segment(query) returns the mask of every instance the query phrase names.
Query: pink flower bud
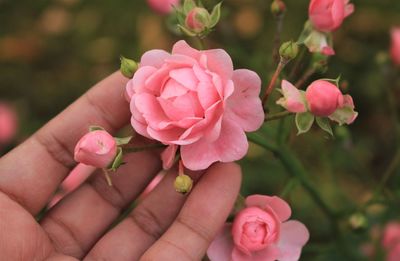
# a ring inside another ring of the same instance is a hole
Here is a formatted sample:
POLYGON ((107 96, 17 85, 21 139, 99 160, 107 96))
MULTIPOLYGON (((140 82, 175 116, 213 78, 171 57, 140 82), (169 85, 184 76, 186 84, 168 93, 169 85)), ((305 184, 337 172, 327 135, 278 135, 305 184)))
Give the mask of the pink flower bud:
POLYGON ((187 28, 196 33, 202 32, 210 23, 210 15, 206 9, 198 7, 195 7, 187 14, 185 22, 187 28))
POLYGON ((114 159, 116 155, 117 151, 117 147, 115 139, 107 132, 103 130, 96 130, 86 134, 80 139, 75 148, 74 155, 75 161, 88 165, 93 166, 100 168, 106 168, 114 159))
POLYGON ((395 65, 400 65, 400 27, 396 27, 391 30, 391 47, 390 52, 392 60, 395 65))
POLYGON ((315 29, 324 32, 330 32, 338 28, 342 23, 345 18, 354 12, 354 5, 349 3, 349 0, 311 0, 309 7, 309 18, 315 29))
POLYGON ((312 83, 306 90, 306 99, 309 105, 310 112, 316 116, 325 117, 330 115, 335 112, 338 107, 343 105, 343 96, 337 86, 327 81, 323 80, 317 80, 312 83))
POLYGON ((0 144, 2 144, 9 143, 14 137, 16 133, 17 129, 17 118, 16 114, 12 108, 6 104, 2 103, 0 103, 0 144))
POLYGON ((148 5, 156 12, 160 13, 161 14, 168 14, 172 12, 173 10, 173 6, 175 6, 179 4, 180 0, 147 0, 148 5))
POLYGON ((245 253, 249 253, 261 250, 265 248, 269 245, 277 242, 280 231, 280 221, 274 212, 270 210, 264 210, 257 207, 249 207, 239 212, 235 218, 232 229, 232 232, 234 243, 237 247, 245 253))
POLYGON ((285 80, 282 80, 282 84, 281 85, 283 97, 276 102, 276 103, 280 105, 290 112, 297 113, 306 112, 307 110, 305 102, 304 91, 299 90, 289 82, 285 80))

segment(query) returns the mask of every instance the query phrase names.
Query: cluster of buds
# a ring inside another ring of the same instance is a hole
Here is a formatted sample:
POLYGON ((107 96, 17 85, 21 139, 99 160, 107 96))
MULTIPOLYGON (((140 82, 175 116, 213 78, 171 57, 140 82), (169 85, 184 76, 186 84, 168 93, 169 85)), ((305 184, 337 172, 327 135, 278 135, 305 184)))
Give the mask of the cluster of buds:
MULTIPOLYGON (((74 153, 74 157, 75 161, 87 165, 103 169, 107 173, 110 171, 116 171, 123 163, 123 151, 121 146, 129 143, 132 137, 131 136, 123 138, 116 138, 111 135, 101 127, 95 126, 89 127, 89 132, 82 137, 78 142, 75 148, 74 153)), ((110 186, 111 185, 111 181, 106 173, 107 180, 110 186)))
POLYGON ((220 19, 221 9, 221 3, 217 4, 213 9, 211 13, 206 9, 202 6, 197 5, 194 0, 185 0, 183 5, 181 8, 177 8, 176 10, 178 22, 178 26, 184 35, 203 37, 210 33, 212 29, 216 26, 220 19))
POLYGON ((289 82, 285 80, 282 81, 281 92, 283 97, 276 102, 290 112, 296 113, 296 125, 298 129, 298 134, 304 133, 311 129, 314 119, 322 129, 332 135, 333 134, 330 126, 329 119, 336 122, 340 125, 347 124, 351 124, 356 118, 358 113, 354 111, 354 104, 351 96, 342 94, 337 85, 339 79, 335 80, 318 80, 310 84, 305 91, 299 90, 289 82), (336 83, 335 85, 332 81, 336 83))
POLYGON ((329 56, 336 54, 333 49, 332 37, 331 32, 339 28, 343 22, 345 18, 354 12, 354 5, 349 3, 349 0, 311 0, 309 7, 309 21, 306 22, 302 33, 300 37, 299 42, 303 43, 308 48, 310 52, 323 54, 329 56))

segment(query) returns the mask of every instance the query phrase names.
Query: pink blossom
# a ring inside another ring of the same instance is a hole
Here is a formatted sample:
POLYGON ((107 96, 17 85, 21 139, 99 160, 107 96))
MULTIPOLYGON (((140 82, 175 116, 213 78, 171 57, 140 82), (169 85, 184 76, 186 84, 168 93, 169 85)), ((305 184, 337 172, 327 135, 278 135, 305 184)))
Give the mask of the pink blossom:
POLYGON ((325 117, 330 115, 335 112, 337 108, 343 104, 343 96, 337 86, 327 81, 323 80, 318 80, 309 85, 306 91, 306 98, 310 108, 310 112, 316 116, 320 116, 325 117))
POLYGON ((396 27, 391 30, 391 47, 390 52, 392 60, 395 65, 400 65, 400 27, 396 27))
POLYGON ((96 130, 88 133, 81 138, 77 144, 75 148, 74 155, 75 161, 88 165, 100 168, 106 168, 114 159, 116 155, 117 151, 117 147, 115 139, 107 132, 103 130, 96 130))
POLYGON ((224 227, 218 234, 208 249, 207 254, 211 261, 249 261, 253 260, 264 261, 272 261, 277 260, 286 261, 299 260, 301 253, 301 249, 305 245, 309 238, 309 233, 306 227, 300 222, 293 220, 288 220, 291 214, 291 210, 288 204, 283 200, 277 196, 272 197, 260 195, 254 195, 246 198, 246 207, 236 215, 233 224, 227 223, 224 227))
MULTIPOLYGON (((185 41, 179 41, 174 46, 171 54, 161 50, 151 50, 142 56, 139 68, 132 79, 127 83, 126 92, 132 113, 131 124, 138 133, 148 138, 157 140, 167 145, 174 146, 179 145, 183 163, 188 169, 195 170, 205 169, 215 161, 230 162, 240 159, 245 156, 249 145, 244 131, 255 131, 263 124, 264 114, 259 96, 261 81, 257 74, 249 70, 242 69, 234 70, 231 58, 224 50, 218 49, 199 51, 190 47, 185 41)), ((167 149, 162 158, 170 163, 176 151, 176 147, 167 149)), ((164 162, 164 166, 171 165, 164 162)))
POLYGON ((156 12, 160 13, 161 14, 168 14, 172 12, 173 10, 173 6, 177 6, 179 4, 180 0, 147 0, 148 5, 156 12))
POLYGON ((386 260, 389 261, 395 261, 399 259, 400 255, 400 223, 396 222, 392 222, 387 224, 384 230, 383 235, 382 244, 383 248, 387 251, 387 256, 386 260))
POLYGON ((338 28, 339 28, 345 18, 354 12, 354 5, 349 3, 349 0, 311 0, 309 7, 309 18, 314 28, 319 31, 325 32, 329 32, 333 31, 338 28))
POLYGON ((307 111, 306 102, 304 94, 304 91, 299 90, 293 85, 289 82, 285 80, 282 80, 282 84, 281 85, 283 97, 276 102, 276 103, 280 105, 290 112, 297 113, 305 112, 307 111))
POLYGON ((17 129, 17 116, 14 110, 8 105, 4 103, 0 103, 0 144, 5 144, 10 142, 14 137, 16 133, 17 129))

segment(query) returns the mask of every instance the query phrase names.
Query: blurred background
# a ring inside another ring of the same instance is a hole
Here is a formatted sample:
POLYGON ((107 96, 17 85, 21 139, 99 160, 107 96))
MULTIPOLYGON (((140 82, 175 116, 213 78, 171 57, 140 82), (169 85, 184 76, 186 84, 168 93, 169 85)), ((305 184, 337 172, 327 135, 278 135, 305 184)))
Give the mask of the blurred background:
MULTIPOLYGON (((399 156, 398 136, 394 126, 400 122, 394 115, 400 112, 400 68, 395 69, 387 59, 390 42, 390 28, 400 24, 400 0, 352 0, 356 7, 356 12, 344 21, 343 25, 334 35, 334 44, 337 55, 331 58, 328 72, 323 75, 315 74, 314 78, 335 78, 341 74, 343 92, 352 94, 359 116, 355 123, 347 127, 334 127, 335 137, 331 138, 317 128, 304 135, 296 136, 294 131, 290 138, 290 145, 299 157, 325 199, 332 208, 349 209, 339 220, 343 235, 333 235, 326 218, 301 187, 289 177, 279 161, 270 153, 253 144, 250 149, 248 157, 241 162, 244 173, 243 195, 258 193, 280 195, 289 183, 293 184, 283 196, 293 207, 293 217, 305 223, 311 232, 311 241, 304 249, 303 260, 368 260, 365 254, 372 260, 384 260, 376 236, 386 223, 400 218, 400 179, 399 156), (370 205, 361 211, 357 206, 362 206, 370 197, 383 175, 391 171, 391 177, 386 187, 385 194, 387 199, 370 205), (377 247, 370 253, 374 242, 377 247)), ((123 55, 138 60, 143 52, 149 49, 159 48, 169 50, 174 42, 183 37, 177 34, 170 18, 155 13, 143 1, 103 0, 49 0, 0 0, 0 113, 10 109, 15 126, 8 130, 8 138, 0 139, 0 156, 21 142, 97 82, 119 68, 119 56, 123 55)), ((248 68, 258 72, 266 86, 274 66, 272 62, 272 49, 275 21, 269 10, 270 0, 224 0, 222 18, 216 33, 211 33, 207 40, 209 46, 225 48, 233 59, 235 68, 248 68)), ((285 0, 287 7, 282 36, 282 40, 297 40, 307 16, 308 0, 285 0)), ((274 140, 277 130, 277 123, 271 121, 266 130, 274 140)), ((204 0, 205 5, 212 7, 218 1, 204 0)), ((272 105, 272 110, 280 110, 272 105)), ((289 118, 288 124, 294 120, 289 118)))

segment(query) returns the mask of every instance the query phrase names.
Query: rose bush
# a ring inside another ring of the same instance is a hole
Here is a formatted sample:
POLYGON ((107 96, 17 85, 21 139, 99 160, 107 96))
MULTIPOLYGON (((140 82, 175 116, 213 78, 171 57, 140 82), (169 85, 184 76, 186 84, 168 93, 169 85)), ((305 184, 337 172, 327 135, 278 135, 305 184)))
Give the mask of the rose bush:
POLYGON ((151 139, 157 140, 169 146, 163 153, 164 167, 170 167, 179 145, 182 160, 185 167, 194 170, 206 169, 215 161, 228 162, 240 159, 246 154, 248 147, 245 131, 255 131, 262 125, 264 118, 264 113, 259 97, 261 81, 258 75, 252 71, 244 69, 234 70, 231 58, 224 50, 218 49, 199 51, 191 47, 184 41, 179 41, 174 46, 171 54, 161 50, 152 50, 144 54, 141 59, 139 68, 126 87, 126 94, 132 114, 131 123, 134 129, 140 134, 151 139))
POLYGON ((228 223, 225 226, 216 237, 208 249, 207 254, 211 261, 248 261, 252 260, 267 261, 282 260, 280 261, 299 260, 302 248, 309 239, 309 233, 306 227, 300 222, 293 220, 288 220, 291 214, 291 210, 288 204, 280 198, 275 196, 252 195, 246 198, 245 205, 247 206, 237 214, 232 224, 228 223))

